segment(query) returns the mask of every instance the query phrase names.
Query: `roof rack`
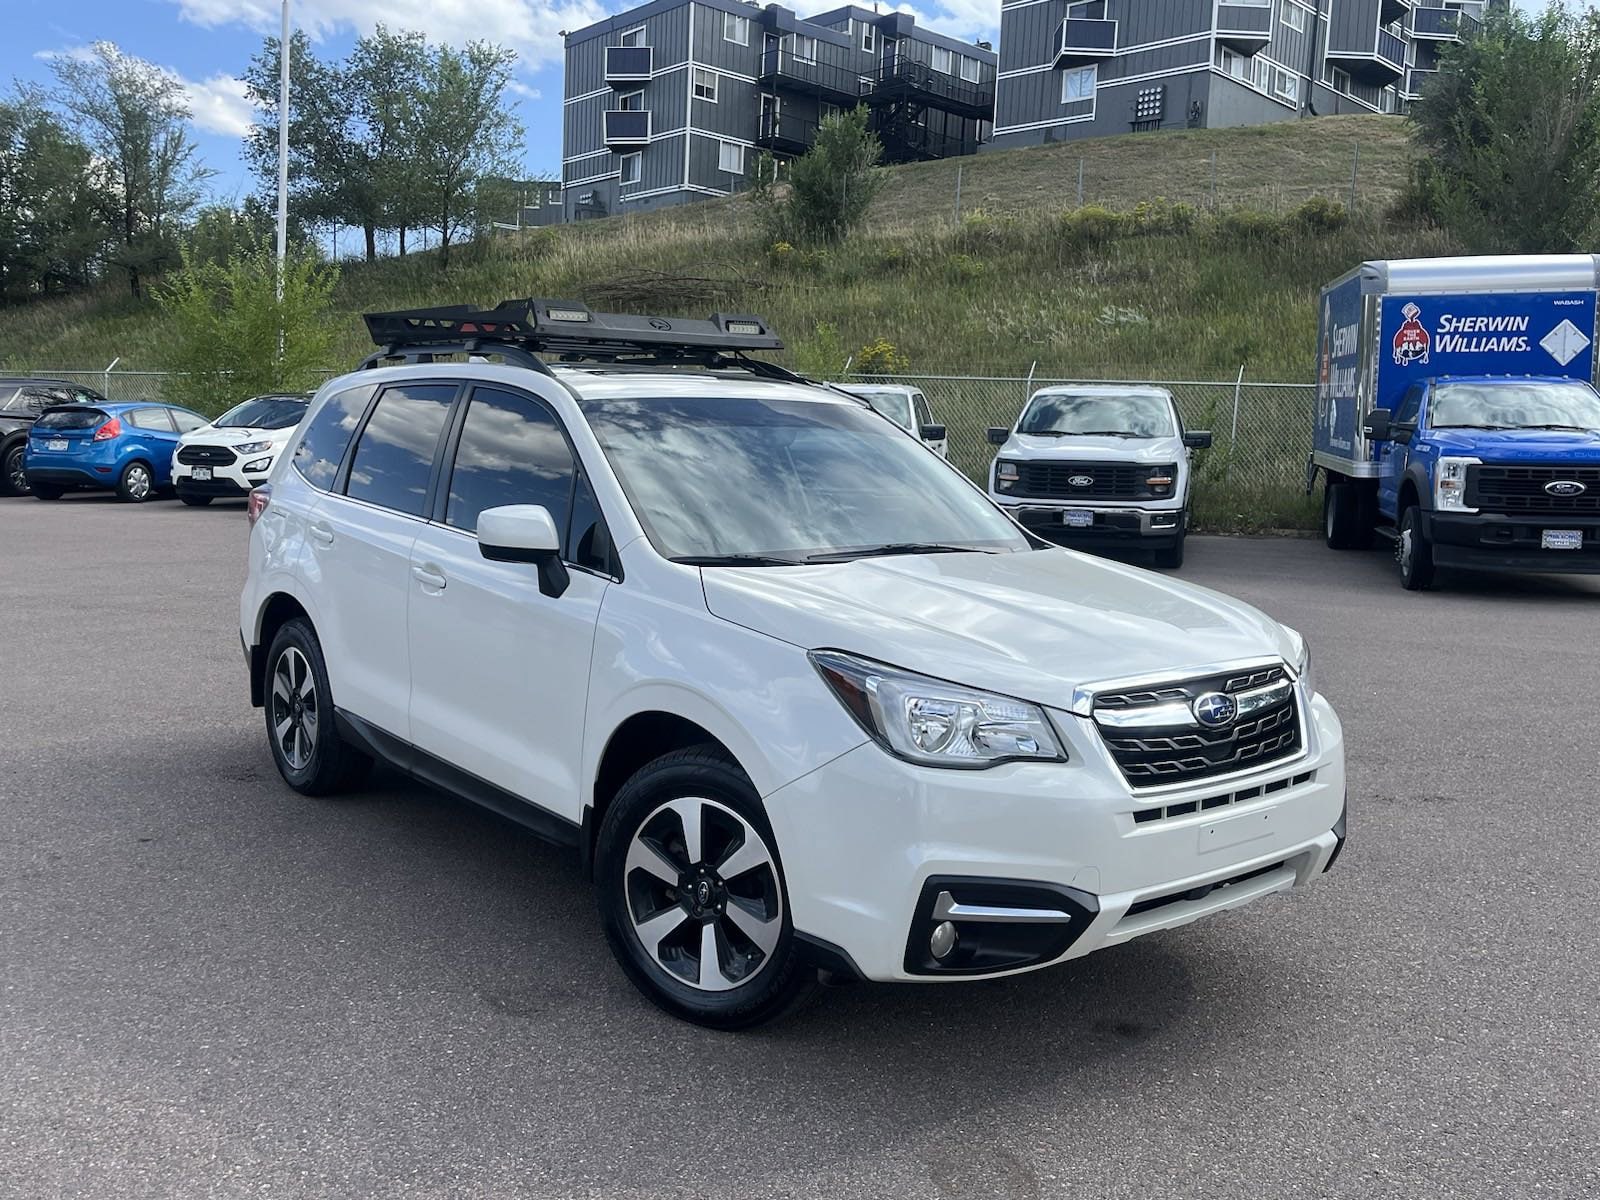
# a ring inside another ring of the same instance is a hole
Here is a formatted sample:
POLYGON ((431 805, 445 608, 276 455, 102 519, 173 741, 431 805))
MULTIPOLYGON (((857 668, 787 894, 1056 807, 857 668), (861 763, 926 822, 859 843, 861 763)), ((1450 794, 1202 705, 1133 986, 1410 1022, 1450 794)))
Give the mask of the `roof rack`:
POLYGON ((506 300, 493 309, 477 310, 465 305, 366 314, 364 318, 373 341, 382 349, 363 360, 363 369, 395 362, 431 362, 441 354, 495 354, 509 362, 550 374, 541 354, 566 362, 646 363, 744 369, 762 377, 793 382, 803 378, 775 364, 745 357, 748 352, 783 349, 783 344, 760 317, 718 313, 702 320, 594 312, 583 303, 529 298, 506 300))

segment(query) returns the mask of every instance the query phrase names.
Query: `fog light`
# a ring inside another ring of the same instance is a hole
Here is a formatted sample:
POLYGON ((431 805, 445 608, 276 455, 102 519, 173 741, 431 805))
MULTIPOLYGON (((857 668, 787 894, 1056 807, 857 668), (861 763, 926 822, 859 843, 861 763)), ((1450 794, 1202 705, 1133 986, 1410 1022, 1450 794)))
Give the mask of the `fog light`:
POLYGON ((937 925, 932 932, 929 945, 932 956, 941 961, 948 957, 955 949, 958 939, 956 927, 952 922, 946 921, 937 925))

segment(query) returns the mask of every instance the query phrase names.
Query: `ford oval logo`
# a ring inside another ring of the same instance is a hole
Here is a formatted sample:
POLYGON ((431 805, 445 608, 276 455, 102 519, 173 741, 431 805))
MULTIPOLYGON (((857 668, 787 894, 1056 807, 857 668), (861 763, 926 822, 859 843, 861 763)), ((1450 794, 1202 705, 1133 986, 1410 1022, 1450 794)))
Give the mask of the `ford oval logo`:
POLYGON ((1213 692, 1201 696, 1193 702, 1192 710, 1197 720, 1203 725, 1210 728, 1221 728, 1233 723, 1237 716, 1238 710, 1236 701, 1226 694, 1213 692))
POLYGON ((1078 488, 1090 487, 1094 482, 1093 477, 1082 475, 1073 475, 1068 478, 1068 484, 1073 487, 1078 488))
POLYGON ((1552 496, 1559 497, 1575 497, 1587 492, 1587 486, 1581 482, 1566 480, 1558 480, 1546 484, 1543 489, 1552 496))

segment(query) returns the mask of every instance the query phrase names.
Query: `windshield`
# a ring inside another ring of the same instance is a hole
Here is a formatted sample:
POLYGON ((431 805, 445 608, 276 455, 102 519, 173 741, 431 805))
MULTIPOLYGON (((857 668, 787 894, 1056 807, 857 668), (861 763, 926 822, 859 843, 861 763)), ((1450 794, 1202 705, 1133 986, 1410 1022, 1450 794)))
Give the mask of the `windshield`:
POLYGON ((875 411, 893 421, 901 427, 909 431, 913 429, 909 398, 905 393, 891 392, 875 392, 861 391, 853 393, 865 400, 875 411))
POLYGON ((1058 436, 1099 434, 1147 438, 1176 436, 1170 401, 1164 396, 1148 394, 1101 395, 1040 393, 1032 399, 1018 426, 1018 433, 1037 436, 1058 436))
POLYGON ((266 396, 248 400, 232 409, 212 422, 215 428, 254 428, 275 430, 293 428, 302 420, 308 410, 308 401, 302 397, 266 396))
POLYGON ((78 430, 95 428, 109 419, 107 414, 97 409, 55 407, 44 412, 35 423, 34 428, 38 430, 47 429, 78 430))
POLYGON ((820 401, 676 396, 670 399, 586 401, 583 410, 654 546, 667 558, 755 558, 759 566, 826 556, 852 557, 860 554, 930 552, 941 549, 1028 550, 1026 538, 972 486, 917 442, 873 414, 849 404, 820 401))
POLYGON ((1489 383, 1455 383, 1440 385, 1434 392, 1430 421, 1433 428, 1568 428, 1576 430, 1600 430, 1600 397, 1587 383, 1547 381, 1497 382, 1489 383))

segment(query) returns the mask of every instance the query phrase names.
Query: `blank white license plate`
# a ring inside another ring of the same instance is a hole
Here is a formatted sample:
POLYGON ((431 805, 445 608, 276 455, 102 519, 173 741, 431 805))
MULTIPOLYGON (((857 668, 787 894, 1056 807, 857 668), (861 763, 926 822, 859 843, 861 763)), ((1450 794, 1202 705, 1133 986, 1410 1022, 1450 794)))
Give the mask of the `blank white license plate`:
POLYGON ((209 467, 195 467, 192 471, 192 478, 196 481, 210 481, 212 478, 212 469, 209 467))
POLYGON ((1541 548, 1548 550, 1582 550, 1583 534, 1581 530, 1544 530, 1541 535, 1541 548))
POLYGON ((1063 511, 1063 525, 1072 528, 1085 528, 1092 527, 1094 523, 1094 513, 1090 510, 1081 510, 1069 509, 1063 511))
POLYGON ((69 445, 68 441, 63 439, 53 439, 46 442, 46 449, 52 451, 64 451, 68 449, 69 445))

